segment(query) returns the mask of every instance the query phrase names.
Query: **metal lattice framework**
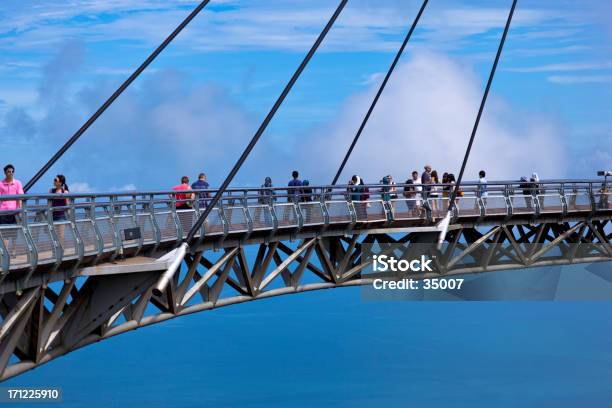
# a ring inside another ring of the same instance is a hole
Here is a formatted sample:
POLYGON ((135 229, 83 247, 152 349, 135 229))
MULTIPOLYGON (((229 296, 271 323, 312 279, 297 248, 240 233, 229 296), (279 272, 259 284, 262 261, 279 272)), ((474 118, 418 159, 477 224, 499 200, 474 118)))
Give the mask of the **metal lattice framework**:
MULTIPOLYGON (((411 230, 387 228, 355 230, 351 233, 331 236, 314 235, 293 241, 273 240, 252 245, 230 244, 216 250, 207 248, 185 256, 183 266, 160 296, 155 295, 153 289, 160 275, 159 271, 91 274, 85 277, 74 277, 62 282, 28 288, 19 297, 15 292, 4 294, 0 305, 3 321, 0 327, 0 378, 4 380, 79 348, 125 332, 180 316, 233 304, 276 296, 321 289, 369 284, 373 281, 361 272, 371 264, 362 260, 362 245, 368 243, 378 243, 382 246, 393 243, 423 244, 435 242, 437 233, 415 228, 411 230)), ((417 279, 434 275, 441 276, 551 265, 612 260, 612 223, 608 220, 586 220, 575 222, 545 222, 535 225, 520 223, 488 226, 485 230, 469 224, 454 224, 448 235, 444 255, 439 260, 439 274, 415 275, 417 279)))

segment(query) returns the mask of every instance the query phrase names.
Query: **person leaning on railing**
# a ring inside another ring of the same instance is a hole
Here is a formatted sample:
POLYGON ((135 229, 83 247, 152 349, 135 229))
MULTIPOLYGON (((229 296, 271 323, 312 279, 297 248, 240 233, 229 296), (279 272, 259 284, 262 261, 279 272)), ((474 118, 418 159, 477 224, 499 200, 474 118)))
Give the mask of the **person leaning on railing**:
MULTIPOLYGON (((194 194, 190 193, 180 193, 176 193, 176 209, 190 209, 192 206, 192 201, 194 198, 194 194)), ((177 191, 182 191, 193 190, 189 184, 189 179, 186 175, 181 178, 181 184, 173 187, 172 190, 177 191)))
POLYGON ((384 176, 380 181, 380 185, 381 184, 384 186, 380 188, 380 195, 382 200, 384 201, 388 201, 391 199, 390 190, 390 184, 388 176, 384 176))

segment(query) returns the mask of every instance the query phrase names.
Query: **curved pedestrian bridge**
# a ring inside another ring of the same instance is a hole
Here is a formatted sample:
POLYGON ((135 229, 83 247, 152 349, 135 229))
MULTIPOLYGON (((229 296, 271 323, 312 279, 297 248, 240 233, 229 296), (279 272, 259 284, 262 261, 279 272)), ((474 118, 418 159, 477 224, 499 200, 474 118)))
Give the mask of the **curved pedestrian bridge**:
MULTIPOLYGON (((449 202, 442 184, 427 191, 404 190, 404 186, 372 185, 355 187, 348 186, 269 189, 233 189, 227 192, 202 226, 188 253, 181 244, 214 191, 193 191, 194 197, 175 196, 184 192, 134 192, 115 194, 66 194, 66 206, 57 207, 58 195, 2 196, 2 200, 21 200, 22 206, 16 214, 18 223, 0 225, 0 252, 2 267, 0 290, 0 382, 77 349, 125 332, 177 317, 229 305, 277 296, 323 289, 372 284, 368 248, 374 247, 382 254, 400 245, 415 251, 422 243, 434 249, 449 202)), ((606 262, 612 260, 612 212, 610 192, 598 181, 557 181, 528 186, 512 182, 488 183, 487 194, 481 194, 477 184, 465 185, 458 201, 434 272, 416 273, 410 277, 416 279, 575 263, 606 262)))

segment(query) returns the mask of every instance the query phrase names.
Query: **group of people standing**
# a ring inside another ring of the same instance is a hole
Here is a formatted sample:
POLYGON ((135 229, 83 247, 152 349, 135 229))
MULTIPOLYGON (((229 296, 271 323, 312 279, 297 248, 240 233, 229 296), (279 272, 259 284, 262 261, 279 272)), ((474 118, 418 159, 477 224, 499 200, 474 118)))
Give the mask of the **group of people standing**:
MULTIPOLYGON (((431 211, 442 211, 447 209, 443 208, 442 199, 450 197, 456 185, 456 178, 454 174, 445 172, 440 180, 437 170, 434 170, 431 165, 424 165, 424 171, 420 174, 415 170, 411 172, 411 177, 405 181, 402 193, 403 197, 412 200, 407 202, 408 207, 417 213, 423 211, 422 203, 428 200, 431 204, 431 211)), ((370 193, 362 178, 354 174, 348 183, 348 195, 351 201, 366 201, 369 197, 370 193)), ((383 186, 379 191, 381 197, 385 202, 399 198, 399 193, 392 175, 388 174, 379 181, 383 186)), ((477 196, 486 200, 488 194, 487 187, 486 172, 482 169, 479 173, 478 187, 476 191, 477 196)), ((459 188, 456 199, 463 196, 463 190, 459 188)))
MULTIPOLYGON (((0 195, 24 195, 23 185, 19 180, 15 178, 15 168, 12 164, 8 164, 3 168, 5 177, 0 183, 0 195)), ((0 224, 4 225, 17 223, 16 214, 21 207, 21 200, 0 200, 0 224)), ((53 206, 52 215, 53 221, 66 221, 66 209, 56 207, 66 207, 68 203, 67 198, 54 198, 50 199, 51 208, 53 206)), ((59 174, 54 177, 53 186, 48 192, 52 194, 64 194, 69 193, 69 188, 66 183, 66 179, 64 175, 59 174)))
MULTIPOLYGON (((176 204, 176 209, 188 209, 192 208, 196 193, 189 193, 186 191, 195 190, 206 190, 210 188, 209 183, 206 181, 207 177, 203 172, 198 175, 198 179, 190 185, 188 176, 181 176, 181 183, 172 188, 173 191, 182 191, 175 194, 176 204)), ((205 208, 210 197, 210 192, 206 191, 197 192, 198 203, 201 208, 205 208)))

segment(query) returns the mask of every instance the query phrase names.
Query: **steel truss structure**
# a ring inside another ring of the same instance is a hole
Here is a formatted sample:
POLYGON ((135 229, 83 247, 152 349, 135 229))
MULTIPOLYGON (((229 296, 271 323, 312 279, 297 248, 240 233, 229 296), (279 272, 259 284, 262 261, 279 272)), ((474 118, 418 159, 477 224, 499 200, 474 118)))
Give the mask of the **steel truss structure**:
MULTIPOLYGON (((74 277, 61 282, 26 289, 20 297, 15 292, 3 295, 0 306, 3 321, 0 327, 0 379, 5 380, 77 349, 125 332, 184 315, 238 303, 282 295, 329 288, 371 284, 372 279, 361 272, 371 264, 362 260, 362 246, 367 243, 378 243, 382 247, 393 243, 420 244, 435 242, 437 233, 414 231, 398 233, 399 229, 375 230, 354 230, 350 235, 316 236, 291 241, 274 241, 245 246, 238 243, 217 251, 207 248, 193 254, 186 254, 180 273, 176 273, 164 293, 157 297, 152 291, 160 275, 159 271, 96 275, 87 277, 74 277)), ((495 225, 484 228, 467 225, 454 225, 448 235, 443 256, 438 258, 439 273, 430 275, 441 276, 552 265, 612 260, 612 222, 608 220, 585 220, 580 222, 495 225)), ((414 277, 423 279, 428 275, 422 274, 414 277)))

